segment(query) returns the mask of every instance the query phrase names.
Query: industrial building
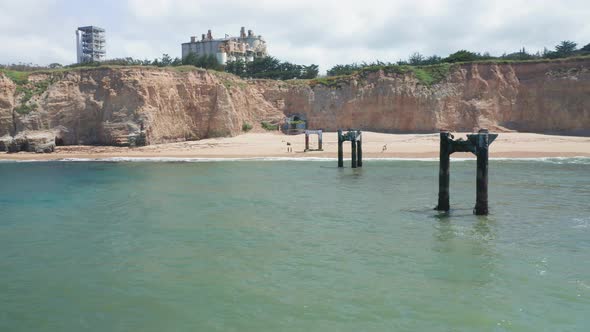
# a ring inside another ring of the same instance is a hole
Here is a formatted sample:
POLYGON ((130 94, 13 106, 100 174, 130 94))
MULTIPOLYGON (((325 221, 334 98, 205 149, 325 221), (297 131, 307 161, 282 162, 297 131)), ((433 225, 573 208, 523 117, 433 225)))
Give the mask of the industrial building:
POLYGON ((227 35, 223 38, 214 39, 210 29, 207 34, 202 34, 201 40, 197 40, 197 37, 192 36, 190 42, 182 44, 182 57, 184 58, 192 53, 198 56, 205 56, 214 55, 219 63, 224 65, 229 61, 241 60, 247 62, 253 61, 255 58, 268 56, 266 42, 260 35, 256 36, 252 30, 248 30, 248 34, 242 26, 239 37, 231 37, 227 35))
POLYGON ((106 53, 106 49, 105 30, 95 26, 88 26, 84 27, 79 27, 76 31, 77 55, 77 63, 82 63, 100 61, 105 59, 106 53))

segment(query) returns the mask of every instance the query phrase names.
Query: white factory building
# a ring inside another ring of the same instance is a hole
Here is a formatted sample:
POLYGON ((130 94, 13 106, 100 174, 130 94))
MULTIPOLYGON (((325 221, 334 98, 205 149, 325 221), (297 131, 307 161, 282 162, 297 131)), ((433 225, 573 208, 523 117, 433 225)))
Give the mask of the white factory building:
POLYGON ((210 29, 207 34, 203 34, 200 40, 193 36, 189 43, 182 43, 182 57, 184 58, 191 53, 202 56, 214 55, 219 63, 224 65, 229 61, 233 61, 240 60, 248 62, 253 61, 255 58, 268 56, 266 43, 260 35, 256 36, 251 29, 246 35, 246 29, 242 26, 239 37, 231 37, 227 35, 223 38, 214 38, 210 29))

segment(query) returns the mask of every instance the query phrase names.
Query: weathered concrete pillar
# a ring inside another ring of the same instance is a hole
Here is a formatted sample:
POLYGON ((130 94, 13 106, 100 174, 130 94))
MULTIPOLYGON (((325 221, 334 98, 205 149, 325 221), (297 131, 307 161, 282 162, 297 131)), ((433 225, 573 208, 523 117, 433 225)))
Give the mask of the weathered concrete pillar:
POLYGON ((343 145, 342 130, 339 129, 338 132, 338 167, 342 168, 343 166, 343 145))
POLYGON ((474 210, 474 214, 479 215, 488 215, 488 170, 489 148, 489 139, 488 130, 483 129, 479 131, 477 138, 476 148, 477 164, 476 187, 476 204, 474 210))
POLYGON ((358 131, 357 134, 359 138, 359 139, 357 142, 357 152, 358 156, 357 159, 357 163, 358 167, 362 167, 362 135, 360 131, 358 131))
POLYGON ((439 172, 439 189, 438 204, 435 210, 444 211, 449 211, 450 207, 449 186, 450 172, 449 174, 450 162, 451 146, 449 141, 450 133, 446 131, 441 131, 440 134, 439 172))
POLYGON ((322 136, 323 132, 321 130, 318 135, 318 148, 321 152, 323 150, 322 146, 323 140, 322 136))
POLYGON ((306 131, 305 136, 305 151, 308 151, 309 149, 309 135, 306 131))
POLYGON ((349 135, 352 135, 351 140, 351 148, 352 152, 351 161, 351 168, 357 168, 357 157, 356 132, 349 132, 349 135))

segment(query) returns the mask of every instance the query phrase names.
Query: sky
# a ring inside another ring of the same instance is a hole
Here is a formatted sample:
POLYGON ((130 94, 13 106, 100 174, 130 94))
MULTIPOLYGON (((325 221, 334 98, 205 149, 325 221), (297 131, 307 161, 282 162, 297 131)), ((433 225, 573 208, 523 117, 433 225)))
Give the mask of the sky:
POLYGON ((78 26, 94 25, 106 29, 107 47, 107 58, 132 57, 142 59, 152 59, 166 53, 173 57, 181 57, 181 43, 188 42, 191 36, 199 36, 211 29, 215 38, 227 34, 238 35, 241 26, 253 30, 267 41, 270 54, 282 60, 305 65, 318 64, 323 72, 337 64, 368 62, 377 60, 389 62, 405 59, 414 52, 444 56, 461 49, 496 55, 513 52, 523 47, 532 52, 541 51, 546 47, 551 49, 562 40, 571 40, 582 46, 590 43, 590 0, 488 0, 484 1, 474 0, 283 0, 102 0, 0 0, 0 64, 27 63, 42 65, 53 63, 70 64, 76 61, 75 31, 78 26))

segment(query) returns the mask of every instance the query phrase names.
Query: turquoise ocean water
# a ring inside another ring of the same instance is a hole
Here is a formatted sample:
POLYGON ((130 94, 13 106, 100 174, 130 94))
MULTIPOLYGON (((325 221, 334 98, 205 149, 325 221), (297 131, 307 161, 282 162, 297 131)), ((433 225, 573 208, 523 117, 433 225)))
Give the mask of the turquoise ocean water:
POLYGON ((477 217, 471 214, 475 201, 475 161, 459 161, 451 163, 451 211, 448 215, 432 211, 437 199, 438 161, 366 161, 364 169, 336 169, 334 161, 237 161, 181 163, 148 162, 68 162, 0 163, 0 331, 586 331, 590 330, 590 159, 554 159, 546 160, 490 160, 490 217, 477 217))

